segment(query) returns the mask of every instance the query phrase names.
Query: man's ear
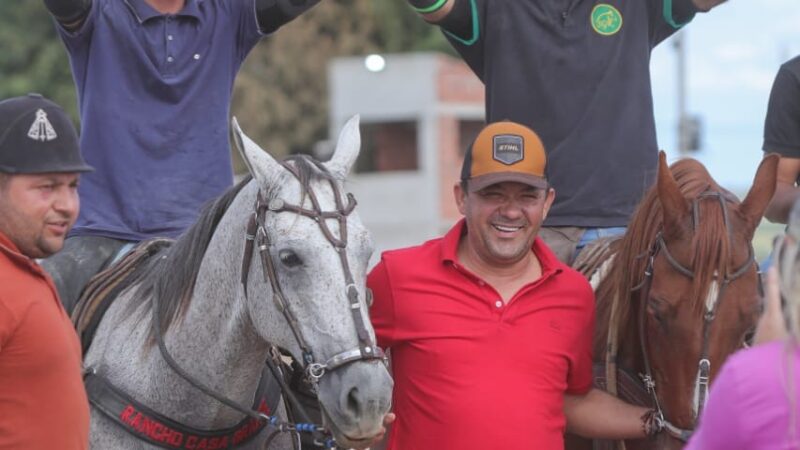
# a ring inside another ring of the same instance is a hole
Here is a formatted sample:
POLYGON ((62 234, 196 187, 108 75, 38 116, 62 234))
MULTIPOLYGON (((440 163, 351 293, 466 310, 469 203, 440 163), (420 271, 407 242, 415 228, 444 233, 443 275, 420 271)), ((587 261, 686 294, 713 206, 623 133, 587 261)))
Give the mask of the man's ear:
POLYGON ((461 215, 465 215, 465 205, 467 192, 463 188, 461 182, 456 182, 453 188, 454 198, 458 209, 461 215))
POLYGON ((549 212, 549 210, 553 203, 555 198, 555 191, 552 187, 548 187, 543 210, 543 215, 542 220, 546 219, 549 212))

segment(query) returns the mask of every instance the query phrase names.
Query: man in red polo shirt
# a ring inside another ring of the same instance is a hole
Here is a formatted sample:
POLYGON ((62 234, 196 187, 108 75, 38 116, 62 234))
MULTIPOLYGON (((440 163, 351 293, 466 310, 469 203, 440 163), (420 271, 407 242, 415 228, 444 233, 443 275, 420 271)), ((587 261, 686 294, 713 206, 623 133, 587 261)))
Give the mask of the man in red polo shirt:
POLYGON ((594 297, 590 286, 581 275, 559 261, 537 235, 556 194, 544 178, 545 152, 539 137, 527 127, 511 122, 497 122, 483 129, 466 153, 460 184, 454 187, 455 200, 464 218, 443 237, 410 248, 386 252, 367 280, 375 295, 371 314, 379 345, 390 349, 395 382, 394 409, 398 419, 389 434, 389 450, 562 449, 565 429, 592 438, 638 438, 656 431, 649 410, 632 406, 592 388, 591 351, 594 316, 594 297))

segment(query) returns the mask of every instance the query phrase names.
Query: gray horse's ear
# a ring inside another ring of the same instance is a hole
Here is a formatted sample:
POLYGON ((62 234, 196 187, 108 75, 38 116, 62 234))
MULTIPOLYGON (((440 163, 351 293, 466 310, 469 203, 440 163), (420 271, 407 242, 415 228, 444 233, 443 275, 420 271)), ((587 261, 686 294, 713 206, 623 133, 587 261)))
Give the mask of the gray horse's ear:
POLYGON ((234 141, 250 174, 256 179, 261 186, 268 186, 275 177, 282 169, 279 163, 270 155, 248 137, 241 129, 235 116, 232 120, 232 126, 234 141))
POLYGON ((347 122, 340 133, 336 148, 334 153, 330 160, 325 165, 332 174, 341 179, 345 179, 349 173, 359 154, 361 142, 359 128, 360 116, 356 115, 351 118, 347 122))

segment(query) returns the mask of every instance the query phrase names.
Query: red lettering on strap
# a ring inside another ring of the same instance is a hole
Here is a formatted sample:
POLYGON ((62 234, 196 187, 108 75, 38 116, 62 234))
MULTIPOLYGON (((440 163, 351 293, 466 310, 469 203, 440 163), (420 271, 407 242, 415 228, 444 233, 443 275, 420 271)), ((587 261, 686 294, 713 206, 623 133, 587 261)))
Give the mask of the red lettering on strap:
MULTIPOLYGON (((203 437, 195 435, 186 435, 138 411, 134 406, 129 404, 123 409, 118 418, 131 429, 155 442, 163 443, 175 448, 193 450, 218 450, 228 448, 231 444, 238 445, 247 440, 261 430, 262 422, 256 419, 250 419, 232 433, 227 435, 212 437, 203 437)), ((266 401, 262 399, 257 410, 265 414, 269 414, 269 408, 266 401)))
POLYGON ((135 430, 139 431, 138 429, 142 418, 141 414, 137 411, 136 411, 129 422, 128 421, 129 426, 135 430))
POLYGON ((176 448, 182 448, 184 438, 183 434, 167 426, 162 423, 143 414, 135 409, 132 405, 128 405, 120 415, 120 420, 134 431, 149 438, 153 441, 166 444, 176 448))
POLYGON ((191 435, 187 438, 186 443, 184 448, 191 450, 197 449, 196 444, 197 446, 198 437, 193 435, 191 435))
POLYGON ((127 405, 120 415, 120 420, 124 422, 125 423, 129 423, 130 416, 135 412, 135 408, 131 405, 127 405))
POLYGON ((177 447, 181 447, 182 445, 184 436, 183 433, 174 430, 170 430, 171 435, 168 442, 173 446, 177 447))

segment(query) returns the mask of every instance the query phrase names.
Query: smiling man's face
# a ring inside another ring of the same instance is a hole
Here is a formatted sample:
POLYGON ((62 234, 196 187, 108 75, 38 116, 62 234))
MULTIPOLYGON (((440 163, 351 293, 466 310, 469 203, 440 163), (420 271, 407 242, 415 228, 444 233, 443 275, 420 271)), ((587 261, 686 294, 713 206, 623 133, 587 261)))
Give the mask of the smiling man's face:
POLYGON ((555 195, 553 189, 543 189, 516 182, 501 182, 474 192, 466 193, 459 184, 454 190, 459 210, 465 217, 468 231, 466 242, 472 253, 488 265, 498 267, 509 266, 521 261, 529 253, 543 221, 553 201, 555 195))
POLYGON ((31 258, 45 258, 61 250, 68 232, 76 220, 79 209, 79 201, 77 191, 79 177, 78 173, 46 173, 44 174, 26 174, 4 175, 0 181, 0 231, 16 245, 21 253, 31 258))

